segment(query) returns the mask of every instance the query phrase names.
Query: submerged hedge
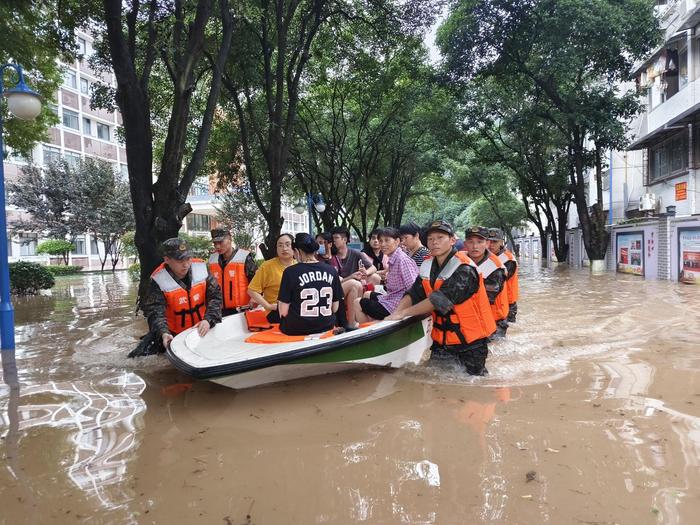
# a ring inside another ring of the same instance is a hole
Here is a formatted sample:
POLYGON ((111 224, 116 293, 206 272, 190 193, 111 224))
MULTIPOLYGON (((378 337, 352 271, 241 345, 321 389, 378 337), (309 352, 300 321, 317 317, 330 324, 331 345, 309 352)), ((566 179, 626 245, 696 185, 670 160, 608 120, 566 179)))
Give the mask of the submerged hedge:
POLYGON ((49 289, 54 286, 55 282, 54 278, 46 266, 36 263, 21 261, 9 264, 11 293, 18 295, 32 295, 43 289, 49 289))

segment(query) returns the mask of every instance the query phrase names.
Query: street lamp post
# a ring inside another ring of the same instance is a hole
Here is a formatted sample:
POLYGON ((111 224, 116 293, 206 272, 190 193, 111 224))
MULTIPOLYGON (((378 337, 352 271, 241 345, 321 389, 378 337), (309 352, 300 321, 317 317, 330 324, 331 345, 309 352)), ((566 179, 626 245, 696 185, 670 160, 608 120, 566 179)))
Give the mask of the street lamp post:
MULTIPOLYGON (((5 350, 11 350, 15 349, 14 324, 14 315, 10 295, 10 289, 7 228, 5 201, 3 125, 2 113, 0 110, 0 152, 2 156, 0 160, 0 349, 5 350)), ((40 96, 25 84, 22 67, 14 64, 5 64, 0 67, 0 95, 6 98, 9 112, 23 120, 32 120, 36 118, 41 110, 40 96), (4 90, 4 74, 7 69, 13 69, 19 78, 14 88, 4 90)))
MULTIPOLYGON (((326 205, 321 192, 314 195, 309 191, 306 195, 306 209, 308 209, 309 219, 309 234, 313 236, 313 209, 316 209, 317 212, 322 213, 325 211, 326 205)), ((301 214, 306 210, 302 199, 299 202, 294 209, 296 213, 301 214)))

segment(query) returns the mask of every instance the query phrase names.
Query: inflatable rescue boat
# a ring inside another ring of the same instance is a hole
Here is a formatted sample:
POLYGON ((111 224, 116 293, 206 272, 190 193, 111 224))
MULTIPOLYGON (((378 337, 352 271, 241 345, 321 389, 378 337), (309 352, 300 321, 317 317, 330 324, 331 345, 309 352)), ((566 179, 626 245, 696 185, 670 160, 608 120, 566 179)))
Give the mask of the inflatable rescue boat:
POLYGON ((183 332, 173 339, 166 355, 175 367, 194 378, 205 379, 236 389, 372 366, 398 368, 408 364, 420 364, 429 358, 431 342, 431 318, 412 317, 397 321, 379 321, 368 323, 353 331, 335 335, 331 331, 307 336, 288 336, 280 332, 278 325, 268 325, 262 309, 226 317, 202 338, 194 328, 183 332))

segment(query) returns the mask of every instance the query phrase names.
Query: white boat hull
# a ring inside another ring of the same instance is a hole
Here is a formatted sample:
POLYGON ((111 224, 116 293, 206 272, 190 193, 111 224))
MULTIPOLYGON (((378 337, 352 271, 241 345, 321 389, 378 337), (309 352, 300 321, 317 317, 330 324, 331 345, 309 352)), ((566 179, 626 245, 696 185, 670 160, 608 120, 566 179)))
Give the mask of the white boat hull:
POLYGON ((236 315, 227 318, 202 339, 192 329, 174 338, 167 355, 177 367, 195 377, 206 379, 231 388, 240 389, 266 384, 369 367, 383 367, 398 368, 408 364, 421 364, 429 358, 431 342, 431 319, 408 319, 400 321, 381 321, 362 329, 325 339, 311 336, 305 341, 265 344, 245 342, 250 334, 247 329, 243 315, 236 315))

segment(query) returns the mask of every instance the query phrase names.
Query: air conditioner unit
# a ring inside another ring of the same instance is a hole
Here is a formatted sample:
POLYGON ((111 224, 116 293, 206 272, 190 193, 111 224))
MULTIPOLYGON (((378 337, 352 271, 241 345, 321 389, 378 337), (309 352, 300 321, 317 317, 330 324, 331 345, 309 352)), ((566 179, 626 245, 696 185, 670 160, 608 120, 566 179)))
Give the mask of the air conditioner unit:
POLYGON ((639 211, 655 211, 657 207, 657 199, 655 194, 651 193, 647 193, 640 197, 639 204, 639 211))

